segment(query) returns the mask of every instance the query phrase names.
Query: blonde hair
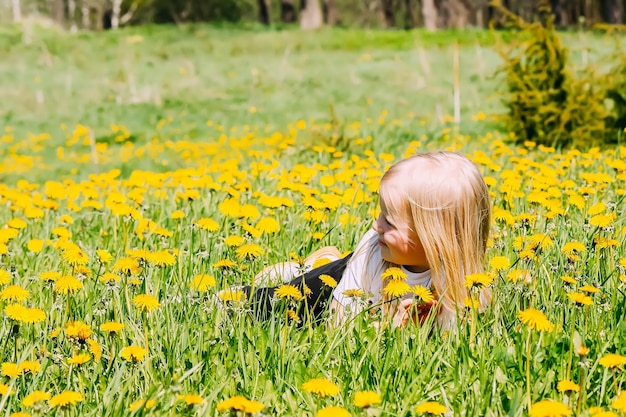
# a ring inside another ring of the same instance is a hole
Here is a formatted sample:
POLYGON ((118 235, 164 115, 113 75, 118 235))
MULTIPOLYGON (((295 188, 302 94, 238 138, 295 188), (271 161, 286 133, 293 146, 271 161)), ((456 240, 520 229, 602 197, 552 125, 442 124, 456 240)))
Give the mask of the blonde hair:
MULTIPOLYGON (((437 151, 412 156, 395 164, 383 175, 380 185, 380 197, 386 206, 390 216, 416 233, 423 247, 431 272, 432 286, 439 297, 440 311, 437 321, 443 327, 449 327, 462 312, 468 292, 464 285, 466 275, 485 272, 483 264, 489 234, 491 211, 488 191, 483 178, 477 167, 463 155, 451 152, 437 151)), ((490 299, 490 291, 485 289, 479 298, 483 307, 490 299)))

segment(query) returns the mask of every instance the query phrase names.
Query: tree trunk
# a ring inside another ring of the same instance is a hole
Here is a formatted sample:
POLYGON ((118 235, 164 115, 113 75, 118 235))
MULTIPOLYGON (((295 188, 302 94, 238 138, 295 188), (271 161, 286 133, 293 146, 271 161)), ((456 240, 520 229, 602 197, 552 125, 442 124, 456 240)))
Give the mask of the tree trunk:
POLYGON ((50 5, 51 15, 54 21, 61 25, 65 25, 65 6, 63 0, 50 0, 50 5))
POLYGON ((68 6, 68 16, 70 20, 70 30, 71 32, 75 32, 77 31, 76 18, 76 1, 74 0, 68 0, 67 4, 68 6))
POLYGON ((424 26, 430 31, 434 31, 437 30, 438 24, 438 12, 435 4, 435 0, 422 0, 422 14, 424 22, 424 26))
POLYGON ((329 25, 333 25, 337 24, 338 20, 338 14, 337 9, 335 4, 335 0, 323 0, 323 9, 324 19, 325 23, 329 25))
POLYGON ((569 11, 567 5, 567 0, 551 0, 550 2, 552 10, 554 14, 555 18, 555 25, 560 28, 565 28, 571 24, 569 17, 569 11))
POLYGON ((280 4, 281 14, 281 21, 284 23, 294 23, 296 20, 296 13, 295 6, 293 0, 281 0, 280 4))
POLYGON ((85 30, 90 30, 91 28, 90 10, 89 5, 87 0, 82 0, 81 3, 82 28, 85 30))
POLYGON ((271 21, 270 16, 270 0, 258 0, 259 14, 259 22, 265 25, 269 25, 271 21))
POLYGON ((466 1, 458 0, 444 0, 441 5, 441 7, 443 18, 443 24, 444 28, 451 28, 460 29, 464 28, 468 25, 470 14, 470 8, 466 1))
POLYGON ((300 14, 300 28, 306 30, 310 30, 320 28, 323 24, 322 10, 321 9, 319 0, 306 0, 300 14))
POLYGON ((111 29, 115 30, 119 28, 120 23, 121 5, 121 0, 113 0, 112 3, 111 27, 111 29))
POLYGON ((21 9, 20 0, 12 0, 12 4, 13 20, 16 24, 17 23, 21 22, 22 18, 21 17, 21 9))
POLYGON ((405 5, 404 24, 404 28, 408 30, 414 28, 416 25, 416 21, 414 12, 413 8, 413 4, 412 0, 405 0, 405 5))
POLYGON ((390 28, 395 27, 395 19, 394 0, 381 0, 381 6, 383 21, 385 27, 390 28))
POLYGON ((623 24, 624 3, 620 0, 601 0, 601 10, 602 18, 606 23, 613 24, 623 24))

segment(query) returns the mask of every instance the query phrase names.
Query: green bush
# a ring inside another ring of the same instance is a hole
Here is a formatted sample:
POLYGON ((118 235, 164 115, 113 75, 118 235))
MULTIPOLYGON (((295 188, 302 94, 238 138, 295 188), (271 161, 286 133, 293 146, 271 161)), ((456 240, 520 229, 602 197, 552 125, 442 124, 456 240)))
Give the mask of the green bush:
POLYGON ((508 111, 505 119, 507 127, 514 135, 516 142, 522 144, 527 141, 558 148, 569 147, 587 148, 617 141, 618 131, 626 125, 626 59, 622 58, 618 69, 611 71, 612 76, 600 75, 590 66, 575 74, 568 68, 568 50, 561 43, 553 23, 553 16, 548 6, 541 7, 539 19, 531 24, 498 5, 508 18, 514 30, 520 31, 513 41, 498 44, 497 49, 504 61, 500 70, 505 76, 507 92, 503 101, 508 111))

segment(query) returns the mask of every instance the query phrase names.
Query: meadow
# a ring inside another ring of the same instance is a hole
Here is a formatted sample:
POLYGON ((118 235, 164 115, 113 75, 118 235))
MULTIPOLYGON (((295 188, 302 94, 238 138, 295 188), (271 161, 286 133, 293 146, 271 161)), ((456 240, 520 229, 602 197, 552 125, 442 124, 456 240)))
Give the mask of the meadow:
MULTIPOLYGON (((626 347, 626 263, 624 211, 626 147, 558 150, 530 143, 515 147, 500 122, 499 80, 492 75, 498 63, 493 36, 481 32, 441 33, 330 30, 314 33, 192 26, 180 28, 149 27, 102 34, 67 34, 54 28, 0 28, 1 73, 0 192, 0 340, 0 413, 9 416, 124 416, 128 415, 383 416, 451 415, 482 416, 618 416, 626 413, 625 375, 626 347), (493 223, 486 265, 495 300, 483 313, 469 299, 466 319, 453 331, 442 333, 427 325, 402 329, 372 325, 372 318, 362 314, 342 326, 313 326, 297 313, 301 297, 276 299, 278 315, 265 323, 253 320, 235 285, 251 284, 255 273, 275 261, 301 260, 320 246, 333 245, 348 253, 378 213, 376 192, 379 178, 391 163, 414 152, 444 148, 470 156, 483 172, 493 200, 493 223), (457 41, 461 64, 461 123, 453 123, 451 53, 457 41)), ((566 34, 576 62, 611 48, 610 40, 590 34, 566 34)))

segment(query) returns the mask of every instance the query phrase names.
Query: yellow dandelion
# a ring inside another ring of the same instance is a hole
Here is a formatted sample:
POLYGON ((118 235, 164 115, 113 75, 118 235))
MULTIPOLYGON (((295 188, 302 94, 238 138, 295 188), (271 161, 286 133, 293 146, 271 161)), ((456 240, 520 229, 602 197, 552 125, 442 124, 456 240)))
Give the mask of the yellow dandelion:
POLYGON ((339 387, 332 382, 326 379, 320 378, 315 378, 309 380, 302 385, 302 388, 306 391, 317 395, 320 397, 336 396, 339 392, 339 387))
POLYGON ((525 324, 529 326, 529 328, 540 331, 545 331, 550 332, 553 330, 554 326, 541 311, 531 308, 523 311, 518 312, 518 318, 525 324))
POLYGON ((598 288, 594 286, 589 285, 585 285, 581 287, 580 286, 579 290, 584 292, 591 293, 598 293, 602 291, 598 288))
POLYGON ((228 259, 224 259, 218 261, 212 265, 215 268, 221 268, 226 269, 234 267, 237 265, 234 261, 228 259))
POLYGON ((296 286, 288 284, 283 284, 276 288, 274 293, 278 298, 291 300, 296 301, 300 301, 303 297, 301 292, 296 286))
POLYGON ((434 296, 430 289, 427 288, 420 285, 416 285, 411 287, 411 291, 418 300, 423 303, 428 303, 434 300, 434 296))
POLYGON ((300 318, 294 310, 289 309, 288 311, 287 309, 287 316, 289 319, 290 320, 296 322, 300 322, 300 318))
POLYGON ((66 248, 62 253, 62 259, 71 266, 85 265, 89 263, 89 258, 85 252, 77 246, 73 245, 66 248))
POLYGON ((280 231, 280 225, 278 221, 274 218, 270 217, 262 217, 256 224, 255 228, 263 233, 270 234, 280 231))
POLYGON ((216 282, 214 277, 210 275, 206 274, 199 274, 194 277, 190 284, 191 288, 199 292, 205 292, 216 285, 216 282))
POLYGON ((139 309, 144 312, 148 312, 160 308, 160 304, 157 299, 153 296, 148 294, 139 294, 132 299, 132 303, 139 309))
POLYGON ((563 403, 551 400, 545 400, 532 404, 529 413, 529 417, 563 417, 570 416, 572 413, 570 409, 563 403))
POLYGON ((58 293, 66 295, 71 294, 76 294, 79 290, 83 288, 82 282, 77 278, 73 276, 63 276, 56 280, 54 284, 54 291, 58 293))
POLYGON ((381 278, 384 280, 405 280, 407 279, 407 275, 401 268, 395 267, 389 267, 381 274, 381 278))
POLYGON ((13 390, 7 385, 3 383, 0 383, 0 396, 12 395, 13 394, 13 390))
POLYGON ((27 300, 30 296, 30 292, 18 285, 11 285, 4 288, 0 293, 0 300, 8 302, 17 302, 21 303, 27 300))
POLYGON ((245 242, 244 238, 240 236, 234 235, 230 235, 232 236, 229 236, 224 239, 224 243, 228 246, 239 246, 245 242))
POLYGON ((10 304, 5 307, 4 312, 6 316, 12 320, 22 323, 38 323, 44 321, 46 317, 46 315, 44 311, 38 308, 31 308, 25 307, 20 304, 10 304))
POLYGON ((0 368, 0 372, 1 372, 3 376, 5 376, 9 378, 15 378, 21 375, 23 371, 19 367, 16 363, 5 362, 1 364, 0 368))
POLYGON ((350 413, 344 408, 340 406, 328 406, 321 409, 316 413, 316 417, 350 417, 350 413))
POLYGON ((100 360, 102 356, 102 348, 99 343, 95 340, 91 339, 89 339, 85 342, 87 342, 89 352, 91 353, 96 361, 100 361, 100 360))
POLYGON ((121 280, 120 276, 111 272, 106 272, 101 276, 97 279, 101 282, 106 283, 111 283, 118 282, 121 280))
POLYGON ((211 232, 215 232, 220 229, 219 228, 219 224, 213 220, 209 218, 202 218, 198 220, 195 223, 200 229, 211 232))
POLYGON ((41 252, 41 249, 42 251, 44 245, 44 241, 41 239, 32 239, 27 242, 27 249, 32 252, 37 253, 41 252))
POLYGON ((613 223, 615 218, 614 214, 610 213, 608 214, 600 214, 592 216, 589 220, 589 224, 592 226, 597 227, 602 229, 611 226, 613 223))
POLYGON ((356 393, 353 401, 354 405, 360 408, 365 408, 373 406, 373 405, 381 403, 382 400, 379 394, 373 391, 362 391, 356 393))
POLYGON ((253 414, 258 412, 262 410, 265 406, 261 403, 253 400, 249 400, 242 396, 235 396, 226 400, 219 402, 216 407, 218 412, 229 410, 241 411, 245 414, 253 414))
POLYGON ((492 283, 494 278, 490 275, 485 273, 473 273, 475 274, 466 275, 464 283, 465 287, 471 289, 477 289, 479 290, 486 287, 492 283))
POLYGON ((402 297, 407 294, 411 291, 411 286, 407 282, 399 280, 393 280, 389 281, 385 286, 382 292, 384 296, 391 298, 397 298, 402 297))
POLYGON ((594 303, 593 302, 592 298, 584 294, 580 293, 568 293, 567 296, 577 305, 591 305, 594 303))
POLYGON ((11 282, 11 273, 5 270, 0 269, 0 285, 5 285, 11 282))
POLYGON ((147 350, 143 347, 131 345, 124 348, 120 350, 120 356, 124 359, 129 362, 136 363, 143 360, 147 354, 147 350))
POLYGON ((134 401, 129 407, 129 411, 133 412, 140 409, 144 409, 147 410, 153 408, 156 404, 154 400, 146 400, 141 399, 134 401))
POLYGON ((429 401, 421 404, 416 407, 415 410, 418 413, 422 413, 432 415, 442 415, 447 412, 447 408, 443 405, 437 402, 429 401))
POLYGON ((312 265, 312 269, 315 269, 332 262, 330 259, 322 257, 315 260, 314 261, 312 265))
POLYGON ((222 291, 218 292, 218 296, 222 301, 229 302, 240 302, 244 300, 245 299, 245 295, 244 291, 240 290, 229 289, 222 291))
POLYGON ((117 260, 111 269, 115 272, 118 272, 126 275, 137 274, 142 270, 137 259, 130 257, 122 257, 117 260))
POLYGON ((14 229, 21 229, 26 228, 28 224, 25 220, 18 218, 13 218, 7 222, 7 226, 14 229))
POLYGON ((618 354, 611 353, 607 354, 601 358, 598 363, 603 366, 607 368, 616 369, 621 369, 622 365, 626 364, 626 357, 618 354))
POLYGON ((113 334, 115 333, 119 333, 125 328, 124 324, 117 322, 107 322, 100 325, 100 330, 105 333, 113 334))
POLYGON ((343 296, 349 298, 362 298, 365 296, 365 292, 361 289, 348 289, 343 292, 343 296))
POLYGON ((622 391, 615 400, 611 403, 611 407, 620 411, 625 412, 626 412, 626 391, 622 391))
POLYGON ((107 250, 99 249, 95 251, 98 258, 98 260, 101 264, 105 264, 109 263, 112 259, 112 256, 107 250))
POLYGON ((76 365, 79 366, 84 364, 90 361, 92 357, 88 354, 84 353, 80 353, 73 356, 69 359, 68 358, 68 363, 72 365, 76 365))
POLYGON ((333 288, 334 288, 337 286, 337 282, 332 276, 325 274, 321 274, 320 276, 319 274, 319 279, 327 286, 333 288))
POLYGON ((495 256, 490 260, 489 264, 491 268, 497 271, 505 270, 505 269, 509 268, 510 264, 510 262, 508 258, 504 256, 495 256))
POLYGON ((25 396, 22 400, 22 405, 26 407, 31 407, 36 404, 45 401, 49 400, 51 398, 51 394, 48 392, 36 390, 31 393, 25 396))
POLYGON ((558 382, 557 386, 557 390, 562 393, 569 392, 578 392, 580 389, 579 385, 572 381, 565 379, 567 380, 562 380, 558 382))
POLYGON ((255 258, 259 256, 263 253, 263 248, 256 244, 244 244, 236 249, 236 253, 239 259, 250 258, 255 258))
POLYGON ((21 372, 29 374, 34 374, 38 373, 41 369, 41 365, 39 362, 35 361, 24 361, 19 364, 19 368, 21 372))
POLYGON ((572 284, 572 285, 577 283, 576 279, 569 275, 563 275, 561 278, 563 282, 567 283, 568 284, 572 284))
POLYGON ((184 402, 188 405, 194 405, 201 404, 204 402, 204 398, 199 395, 195 394, 184 394, 186 395, 181 395, 178 397, 180 401, 184 402))
POLYGON ((181 219, 186 217, 185 211, 177 210, 171 213, 170 216, 171 219, 181 219))
POLYGON ((84 341, 93 335, 93 331, 89 325, 83 322, 79 321, 73 321, 66 324, 64 328, 65 334, 67 338, 77 340, 84 341))
POLYGON ((71 390, 66 390, 52 397, 48 401, 48 403, 51 408, 61 407, 61 408, 76 404, 79 402, 83 402, 84 398, 82 394, 71 390))

